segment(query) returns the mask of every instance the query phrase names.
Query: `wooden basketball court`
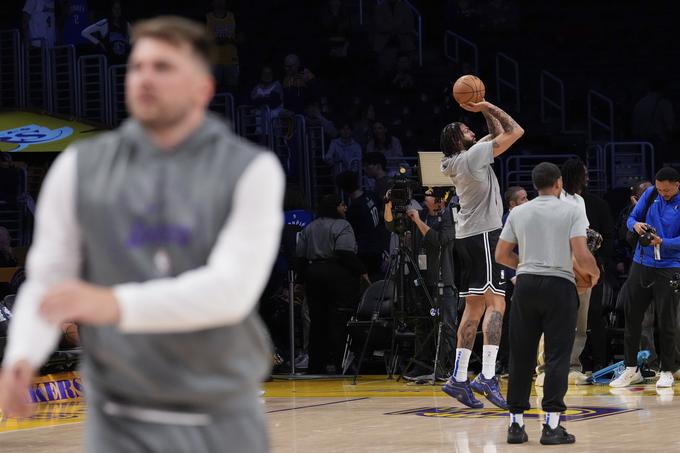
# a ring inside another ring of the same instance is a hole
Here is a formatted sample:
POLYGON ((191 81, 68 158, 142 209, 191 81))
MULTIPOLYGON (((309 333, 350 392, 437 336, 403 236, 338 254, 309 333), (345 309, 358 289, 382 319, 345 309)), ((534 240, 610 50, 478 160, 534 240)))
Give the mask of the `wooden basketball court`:
MULTIPOLYGON (((368 376, 360 379, 355 387, 350 380, 278 380, 264 384, 266 392, 263 402, 269 421, 272 451, 281 453, 296 452, 481 452, 528 451, 548 448, 552 451, 636 451, 642 448, 646 451, 680 451, 680 393, 671 391, 658 394, 653 383, 622 389, 611 389, 606 386, 570 386, 567 401, 569 408, 565 427, 576 436, 577 442, 574 446, 544 447, 539 444, 541 416, 539 410, 524 415, 530 443, 519 446, 506 445, 507 414, 485 401, 486 408, 477 410, 466 408, 440 391, 438 386, 409 384, 386 379, 382 376, 368 376)), ((7 419, 0 421, 0 451, 4 453, 68 453, 81 451, 81 438, 86 412, 83 401, 52 403, 40 403, 35 417, 25 420, 7 419)), ((541 396, 534 391, 531 403, 538 405, 541 396)))

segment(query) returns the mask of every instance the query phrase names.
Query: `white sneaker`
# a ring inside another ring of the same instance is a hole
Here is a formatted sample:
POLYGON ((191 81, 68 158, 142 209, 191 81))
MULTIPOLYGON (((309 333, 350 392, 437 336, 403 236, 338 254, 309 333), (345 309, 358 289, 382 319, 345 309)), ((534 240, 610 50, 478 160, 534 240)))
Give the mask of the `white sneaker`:
POLYGON ((656 383, 656 387, 659 388, 669 388, 673 386, 674 382, 674 378, 672 373, 668 371, 665 371, 661 372, 658 380, 656 383))
POLYGON ((545 373, 539 373, 536 377, 534 385, 538 387, 543 387, 544 385, 544 383, 545 373))
POLYGON ((581 385, 585 385, 589 384, 587 375, 581 372, 574 370, 573 370, 569 372, 568 379, 568 383, 570 384, 581 385))
POLYGON ((630 385, 642 383, 644 380, 638 368, 636 367, 626 367, 625 371, 617 378, 610 382, 609 386, 616 388, 625 387, 630 385))

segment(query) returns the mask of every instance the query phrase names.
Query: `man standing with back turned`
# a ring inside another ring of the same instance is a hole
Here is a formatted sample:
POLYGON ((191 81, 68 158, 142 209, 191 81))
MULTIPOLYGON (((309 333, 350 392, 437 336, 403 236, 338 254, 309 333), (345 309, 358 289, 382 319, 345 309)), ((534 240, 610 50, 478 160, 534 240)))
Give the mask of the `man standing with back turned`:
POLYGON ((443 174, 450 176, 459 198, 460 208, 455 225, 455 249, 459 259, 459 267, 462 271, 459 285, 460 295, 465 298, 465 309, 458 328, 454 373, 441 390, 471 408, 480 408, 484 405, 473 395, 472 391, 482 394, 494 404, 503 409, 507 408, 496 377, 496 362, 502 330, 502 321, 505 308, 503 270, 493 259, 493 254, 502 226, 503 205, 499 185, 492 166, 495 158, 503 153, 523 135, 524 131, 507 113, 486 101, 461 105, 466 110, 484 114, 490 134, 477 142, 474 133, 463 123, 452 123, 445 126, 441 134, 441 148, 444 155, 441 164, 443 174), (468 364, 472 351, 478 326, 483 315, 484 341, 482 363, 482 371, 471 384, 468 379, 468 364))
POLYGON ((259 383, 267 375, 271 358, 270 346, 263 326, 254 309, 267 280, 279 246, 284 177, 276 158, 233 135, 221 120, 205 112, 215 90, 209 64, 210 46, 203 26, 181 18, 163 17, 138 23, 133 32, 134 47, 126 71, 126 101, 131 117, 119 129, 76 144, 59 156, 46 178, 37 210, 35 241, 28 256, 27 280, 19 294, 0 380, 0 405, 7 416, 29 415, 28 390, 32 377, 56 345, 61 321, 78 321, 84 352, 82 366, 87 395, 88 412, 85 445, 86 452, 267 452, 268 445, 264 415, 258 399, 259 383))
POLYGON ((561 172, 556 165, 543 162, 532 170, 532 179, 539 196, 533 200, 515 208, 510 212, 495 251, 495 261, 518 271, 510 315, 510 371, 507 397, 511 420, 507 439, 508 443, 523 443, 529 440, 524 428, 523 413, 530 408, 529 401, 536 350, 542 333, 545 340, 545 377, 542 407, 547 415, 540 442, 547 445, 574 443, 576 438, 559 425, 560 414, 566 410, 564 399, 567 390, 571 351, 575 335, 576 320, 579 301, 575 285, 574 260, 592 288, 599 278, 599 270, 594 258, 587 248, 586 233, 588 222, 584 212, 575 206, 561 202, 558 198, 562 190, 561 172), (519 251, 519 255, 512 250, 516 247, 519 251))

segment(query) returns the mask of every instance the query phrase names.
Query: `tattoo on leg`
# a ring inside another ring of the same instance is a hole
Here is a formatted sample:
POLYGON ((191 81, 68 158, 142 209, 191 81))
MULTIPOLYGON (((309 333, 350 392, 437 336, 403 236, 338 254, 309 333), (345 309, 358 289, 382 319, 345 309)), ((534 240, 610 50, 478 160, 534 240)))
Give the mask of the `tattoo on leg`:
POLYGON ((503 315, 498 311, 494 310, 488 314, 489 318, 486 324, 486 332, 488 344, 498 346, 500 342, 502 330, 503 315))
POLYGON ((467 320, 459 329, 459 343, 458 347, 473 350, 474 344, 477 328, 479 321, 471 320, 467 320))

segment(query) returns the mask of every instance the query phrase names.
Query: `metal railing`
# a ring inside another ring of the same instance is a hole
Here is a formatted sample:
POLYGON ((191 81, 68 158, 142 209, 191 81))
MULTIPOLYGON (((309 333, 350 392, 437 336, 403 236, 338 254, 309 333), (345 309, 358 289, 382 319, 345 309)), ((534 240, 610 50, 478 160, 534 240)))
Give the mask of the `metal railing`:
POLYGON ((456 64, 471 63, 475 75, 479 75, 479 55, 478 46, 471 41, 452 31, 448 30, 445 33, 444 43, 445 57, 456 64), (468 49, 468 58, 463 56, 463 49, 468 49), (452 39, 453 45, 448 44, 452 39))
POLYGON ((604 147, 604 153, 610 162, 611 172, 611 180, 612 188, 624 187, 628 187, 632 181, 642 178, 653 181, 655 167, 654 146, 648 142, 623 142, 609 142, 604 147))
POLYGON ((76 72, 75 47, 71 45, 53 47, 49 50, 51 71, 50 81, 52 90, 52 107, 51 112, 56 113, 61 115, 74 116, 77 110, 76 105, 77 81, 76 72))
POLYGON ((594 90, 589 90, 587 97, 588 138, 589 142, 610 142, 614 141, 614 126, 613 103, 611 99, 594 90))
MULTIPOLYGON (((419 66, 423 66, 423 51, 422 53, 423 45, 422 20, 422 15, 415 5, 412 4, 409 0, 405 0, 404 4, 409 7, 414 15, 416 22, 416 29, 415 33, 417 40, 417 49, 419 66)), ((358 0, 359 20, 359 24, 362 25, 364 24, 364 4, 363 0, 358 0)), ((376 0, 375 3, 378 4, 382 3, 385 0, 376 0)))
POLYGON ((25 106, 31 108, 44 111, 52 111, 51 93, 52 89, 52 84, 48 82, 48 77, 51 73, 49 53, 43 38, 41 47, 30 46, 24 47, 24 76, 26 91, 26 99, 25 106))
POLYGON ((23 66, 21 36, 19 30, 0 30, 0 107, 22 107, 24 104, 24 87, 23 66))
POLYGON ((520 112, 520 94, 519 71, 518 62, 504 53, 496 53, 496 98, 500 105, 505 106, 513 106, 515 112, 520 112), (506 101, 507 96, 512 98, 511 104, 506 101), (509 77, 503 74, 509 73, 509 77))
POLYGON ((107 124, 113 127, 117 126, 121 122, 128 116, 125 101, 125 76, 128 65, 113 65, 108 68, 108 81, 107 85, 108 91, 107 98, 108 104, 108 117, 107 124))
POLYGON ((551 162, 559 165, 565 161, 572 158, 577 158, 578 156, 574 154, 528 154, 510 156, 505 159, 505 171, 503 172, 504 184, 504 189, 513 186, 521 186, 527 188, 533 187, 533 183, 531 177, 532 170, 538 164, 542 162, 551 162))
POLYGON ((210 104, 209 108, 227 119, 231 124, 233 130, 237 130, 235 114, 235 105, 233 95, 229 93, 216 93, 210 104))
POLYGON ((78 77, 78 92, 77 115, 82 118, 103 124, 107 123, 109 102, 107 98, 108 90, 101 87, 107 87, 107 61, 105 56, 101 55, 91 55, 78 57, 77 69, 78 77))
POLYGON ((325 154, 325 133, 322 126, 315 126, 307 125, 305 129, 305 143, 304 170, 303 177, 306 181, 304 185, 309 187, 310 195, 312 200, 318 200, 321 195, 335 192, 335 180, 332 168, 325 164, 323 158, 325 154))
POLYGON ((263 106, 243 105, 238 107, 237 112, 237 130, 239 135, 265 147, 269 147, 272 145, 271 130, 270 110, 268 106, 263 106))
POLYGON ((563 132, 566 130, 566 125, 565 114, 566 110, 565 103, 564 84, 562 80, 550 72, 543 70, 540 75, 540 113, 542 122, 547 123, 551 118, 549 110, 556 112, 559 119, 560 131, 563 132))
POLYGON ((607 158, 606 153, 602 146, 598 144, 590 144, 586 150, 586 166, 588 170, 588 188, 590 192, 601 195, 604 195, 608 189, 608 175, 607 158))

